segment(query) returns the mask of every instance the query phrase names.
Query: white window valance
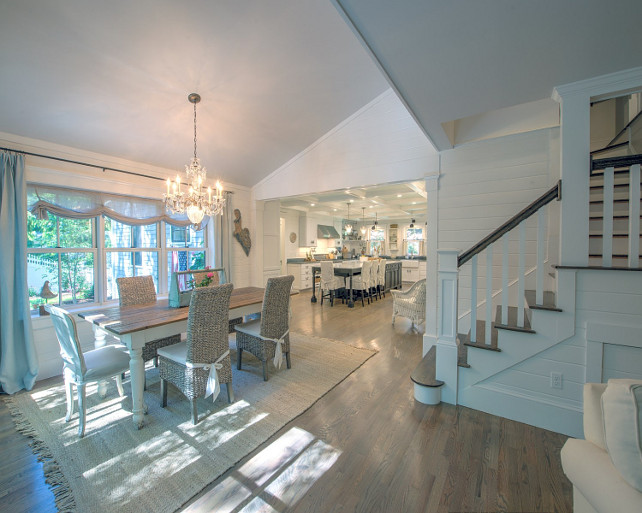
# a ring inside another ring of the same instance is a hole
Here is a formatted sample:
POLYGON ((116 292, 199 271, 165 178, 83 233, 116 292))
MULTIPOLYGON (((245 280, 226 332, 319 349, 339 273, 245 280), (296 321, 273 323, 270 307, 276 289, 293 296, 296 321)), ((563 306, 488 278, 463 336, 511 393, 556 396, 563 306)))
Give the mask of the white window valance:
MULTIPOLYGON (((152 199, 83 190, 69 189, 43 185, 27 184, 27 209, 40 220, 48 217, 47 212, 59 216, 77 219, 86 219, 104 215, 124 224, 133 225, 143 225, 162 221, 175 226, 187 226, 191 224, 186 215, 168 214, 162 201, 152 199)), ((207 216, 200 225, 205 226, 209 218, 207 216)))

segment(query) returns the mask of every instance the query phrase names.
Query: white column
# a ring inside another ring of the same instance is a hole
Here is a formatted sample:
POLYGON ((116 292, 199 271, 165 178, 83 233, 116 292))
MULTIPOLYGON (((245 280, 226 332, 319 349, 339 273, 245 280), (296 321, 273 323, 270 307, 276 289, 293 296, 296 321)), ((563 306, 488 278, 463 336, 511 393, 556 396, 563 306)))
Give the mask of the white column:
POLYGON ((603 177, 603 202, 602 247, 602 267, 612 267, 613 243, 613 219, 614 197, 614 167, 609 167, 604 170, 603 177))
POLYGON ((562 182, 562 198, 560 210, 560 253, 559 264, 569 266, 588 266, 589 230, 589 188, 590 166, 590 100, 587 91, 571 91, 557 95, 556 99, 560 102, 561 111, 560 164, 560 171, 562 182))
POLYGON ((640 188, 640 164, 632 165, 630 170, 629 197, 629 244, 628 255, 629 253, 628 264, 630 268, 639 267, 639 258, 640 246, 638 234, 640 233, 640 199, 641 195, 640 188))
POLYGON ((458 292, 458 272, 457 259, 459 250, 444 249, 438 251, 438 285, 439 297, 438 320, 438 335, 436 361, 436 379, 443 381, 445 384, 442 389, 442 401, 453 404, 457 404, 458 375, 457 356, 457 344, 456 340, 457 334, 458 292))
POLYGON ((429 349, 437 343, 437 308, 438 286, 437 272, 438 270, 438 257, 437 253, 438 243, 438 183, 439 175, 432 175, 425 178, 425 188, 427 195, 427 221, 425 238, 426 240, 426 295, 427 299, 426 304, 426 315, 425 332, 423 336, 423 356, 427 353, 429 349))

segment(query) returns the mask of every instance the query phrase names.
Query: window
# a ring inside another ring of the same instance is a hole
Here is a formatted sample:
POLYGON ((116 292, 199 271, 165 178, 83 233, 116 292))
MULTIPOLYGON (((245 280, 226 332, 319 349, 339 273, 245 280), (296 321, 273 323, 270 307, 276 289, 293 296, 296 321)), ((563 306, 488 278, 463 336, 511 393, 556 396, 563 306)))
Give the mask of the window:
POLYGON ((91 302, 95 301, 94 290, 95 292, 96 232, 94 219, 72 219, 51 215, 45 220, 40 220, 28 212, 27 219, 27 245, 28 249, 27 264, 27 274, 30 305, 34 308, 49 303, 66 305, 91 302), (46 292, 51 292, 48 298, 46 292))
POLYGON ((380 228, 372 229, 370 231, 369 254, 384 254, 385 233, 384 229, 380 228))
POLYGON ((104 234, 106 257, 106 300, 118 299, 117 278, 146 275, 151 275, 158 291, 159 268, 158 227, 156 223, 139 226, 132 226, 124 224, 105 216, 104 234))
MULTIPOLYGON (((197 231, 191 226, 185 227, 178 227, 167 224, 166 237, 166 246, 168 250, 167 273, 167 279, 169 283, 173 271, 184 271, 194 269, 204 269, 206 265, 205 238, 203 230, 197 231)), ((185 274, 179 277, 179 288, 183 291, 187 286, 187 281, 191 278, 185 274)))
POLYGON ((420 256, 423 252, 423 228, 406 228, 406 235, 405 239, 406 249, 406 255, 411 256, 420 256))
POLYGON ((191 227, 178 227, 161 222, 132 226, 105 216, 100 216, 88 219, 73 219, 49 214, 49 219, 39 220, 28 211, 27 215, 28 231, 28 286, 30 303, 33 309, 45 304, 68 305, 114 300, 118 298, 116 278, 151 274, 158 292, 167 292, 172 270, 204 269, 207 261, 207 245, 205 230, 198 231, 191 227), (46 282, 49 290, 53 293, 50 297, 40 297, 46 282), (161 269, 167 269, 166 275, 161 269))

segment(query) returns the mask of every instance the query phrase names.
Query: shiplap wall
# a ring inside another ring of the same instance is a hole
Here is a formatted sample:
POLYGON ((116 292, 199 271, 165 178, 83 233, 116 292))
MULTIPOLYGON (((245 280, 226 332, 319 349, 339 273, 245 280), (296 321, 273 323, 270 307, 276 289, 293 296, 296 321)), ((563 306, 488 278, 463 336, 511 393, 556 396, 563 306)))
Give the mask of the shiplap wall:
MULTIPOLYGON (((559 128, 550 128, 490 140, 467 144, 442 153, 439 186, 439 221, 438 236, 440 248, 452 248, 465 251, 489 234, 549 189, 559 179, 559 128)), ((460 268, 459 305, 460 315, 470 309, 470 287, 471 263, 460 268)), ((535 265, 536 254, 536 220, 532 218, 527 222, 526 241, 526 270, 535 265)), ((497 292, 501 287, 502 241, 494 244, 493 255, 493 290, 497 292)), ((509 237, 509 280, 517 278, 518 236, 515 231, 509 237)), ((485 296, 486 255, 481 253, 478 262, 478 304, 485 296)), ((554 232, 558 234, 556 213, 553 209, 547 219, 554 232)), ((459 331, 469 330, 464 318, 459 331)))
POLYGON ((392 91, 388 90, 293 158, 256 185, 253 190, 257 200, 265 200, 315 192, 382 183, 408 181, 421 179, 427 174, 438 172, 439 156, 403 105, 392 91))
MULTIPOLYGON (((581 412, 583 387, 586 381, 606 381, 610 378, 625 378, 642 379, 642 279, 642 273, 623 271, 589 270, 578 270, 576 282, 576 302, 575 335, 523 362, 501 372, 486 381, 483 385, 505 393, 504 401, 516 400, 513 411, 517 411, 525 398, 563 410, 581 412), (587 327, 591 324, 606 324, 609 337, 595 350, 600 354, 594 363, 600 366, 596 369, 591 369, 591 360, 588 354, 587 345, 596 342, 588 340, 587 327), (551 388, 551 372, 562 373, 562 389, 551 388)), ((581 433, 581 417, 577 415, 574 427, 571 423, 565 432, 573 434, 581 433)), ((528 338, 521 339, 513 342, 528 343, 528 338)), ((552 428, 544 422, 543 427, 552 428)))
MULTIPOLYGON (((164 183, 158 180, 98 169, 37 157, 27 156, 25 169, 27 182, 128 195, 135 195, 148 198, 160 198, 164 190, 164 183)), ((166 169, 72 148, 4 133, 0 133, 0 145, 20 150, 49 155, 140 173, 165 179, 176 174, 176 170, 166 169)), ((38 380, 61 374, 62 368, 57 340, 50 318, 33 318, 34 337, 40 369, 38 376, 38 380)), ((233 253, 235 262, 232 279, 236 286, 251 286, 252 268, 240 245, 233 239, 233 253)), ((248 188, 225 183, 225 188, 233 192, 233 207, 241 209, 245 225, 252 231, 252 222, 250 204, 250 192, 248 188)), ((78 331, 82 341, 83 350, 93 349, 93 332, 88 322, 77 319, 78 331)))

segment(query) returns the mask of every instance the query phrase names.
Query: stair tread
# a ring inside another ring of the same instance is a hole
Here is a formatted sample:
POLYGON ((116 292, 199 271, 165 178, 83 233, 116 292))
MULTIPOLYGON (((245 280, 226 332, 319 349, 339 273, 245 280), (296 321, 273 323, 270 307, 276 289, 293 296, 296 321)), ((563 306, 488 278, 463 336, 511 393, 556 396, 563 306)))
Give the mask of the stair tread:
POLYGON ((558 308, 556 304, 556 300, 555 293, 551 291, 543 291, 543 304, 536 304, 536 290, 525 290, 525 296, 526 300, 530 309, 536 309, 554 311, 561 312, 563 309, 558 308))
POLYGON ((530 324, 530 315, 527 308, 524 312, 524 326, 518 326, 517 320, 518 314, 518 308, 514 306, 508 306, 508 320, 500 322, 496 320, 502 318, 501 314, 502 310, 501 304, 496 307, 495 323, 492 325, 498 329, 503 329, 522 332, 535 333, 530 324))
POLYGON ((495 351, 501 351, 498 347, 497 343, 498 337, 497 331, 491 324, 491 339, 490 344, 485 344, 485 321, 479 320, 477 322, 477 329, 476 342, 471 342, 470 337, 470 330, 468 334, 459 334, 458 336, 461 342, 464 346, 495 351))
POLYGON ((442 386, 444 382, 436 379, 436 347, 432 346, 418 365, 414 369, 410 377, 413 382, 423 386, 434 387, 442 386))

